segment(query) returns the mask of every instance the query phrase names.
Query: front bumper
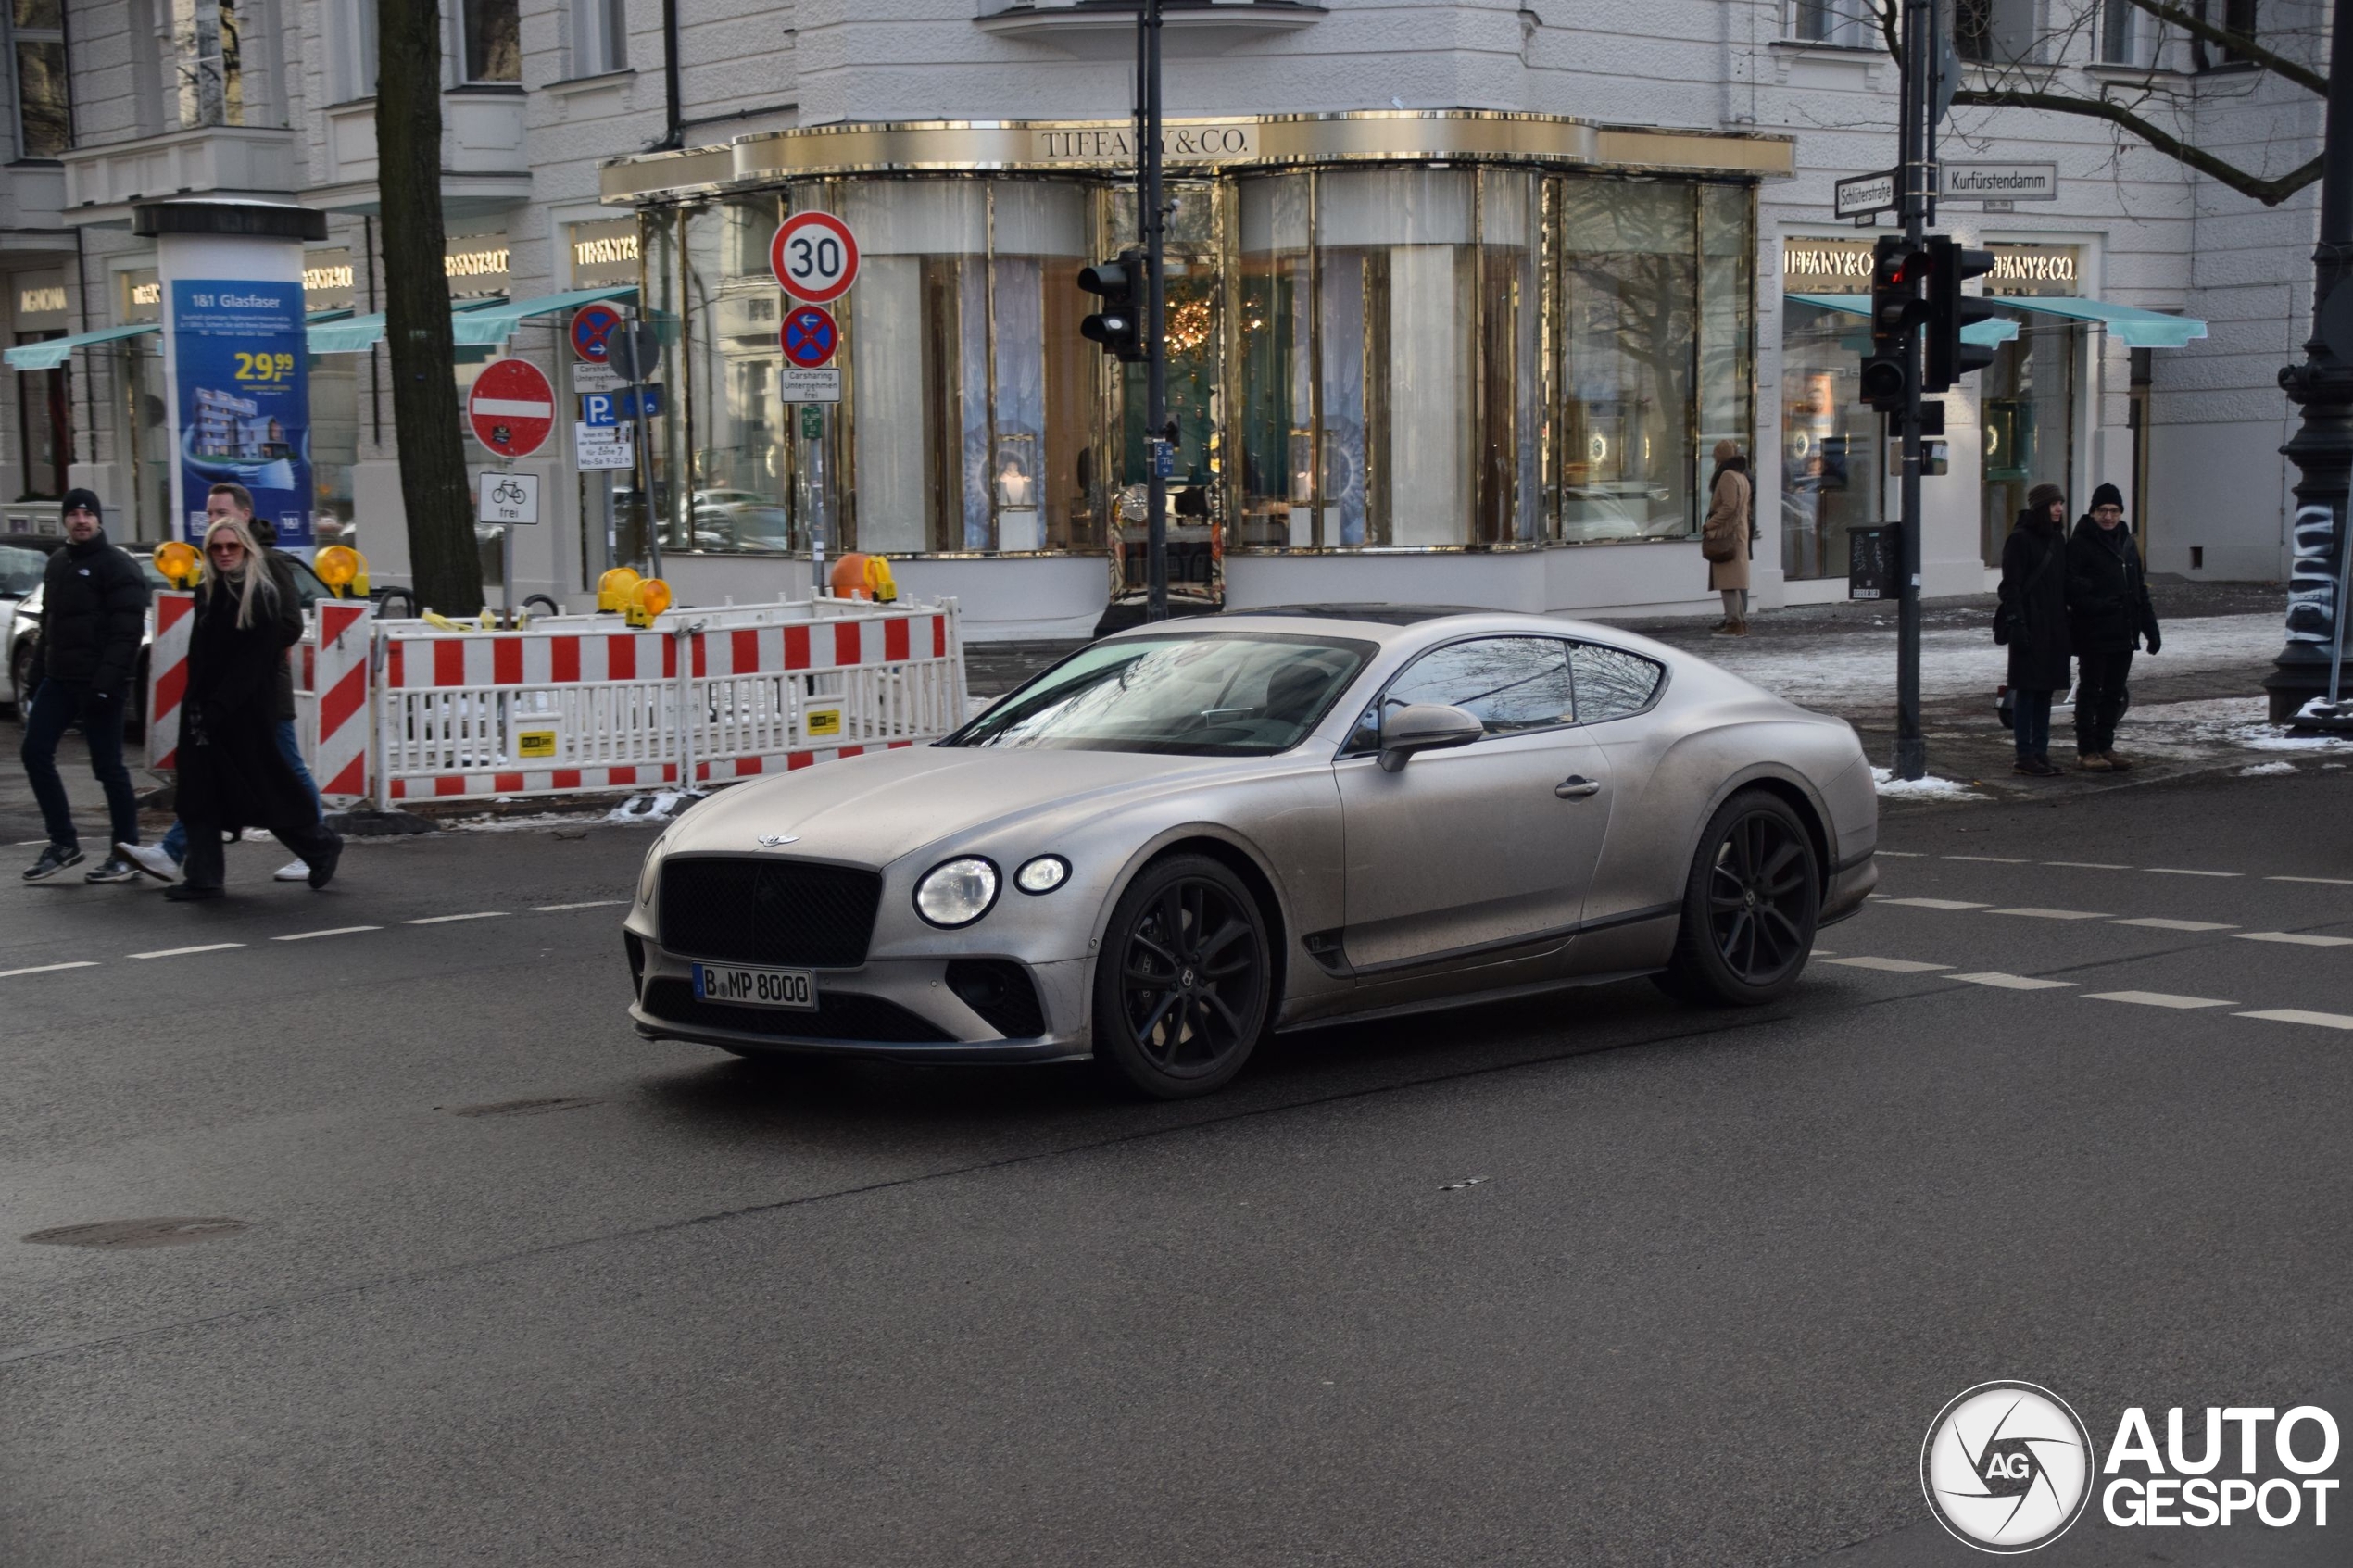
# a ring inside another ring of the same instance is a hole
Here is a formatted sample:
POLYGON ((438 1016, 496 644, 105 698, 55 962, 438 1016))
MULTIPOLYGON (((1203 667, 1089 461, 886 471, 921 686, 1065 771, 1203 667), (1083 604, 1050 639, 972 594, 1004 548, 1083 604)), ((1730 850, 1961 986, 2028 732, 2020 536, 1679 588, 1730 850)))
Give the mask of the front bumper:
POLYGON ((1817 927, 1829 925, 1852 915, 1859 909, 1876 886, 1879 877, 1874 853, 1867 853, 1860 859, 1833 873, 1826 891, 1817 927))

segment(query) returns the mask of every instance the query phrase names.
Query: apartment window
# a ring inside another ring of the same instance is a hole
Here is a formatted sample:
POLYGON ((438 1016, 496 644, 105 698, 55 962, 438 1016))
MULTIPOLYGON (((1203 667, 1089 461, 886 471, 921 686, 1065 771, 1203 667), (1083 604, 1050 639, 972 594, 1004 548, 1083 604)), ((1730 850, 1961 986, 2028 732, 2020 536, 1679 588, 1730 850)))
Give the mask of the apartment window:
POLYGON ((573 0, 573 74, 583 78, 624 69, 627 66, 625 0, 573 0))
POLYGON ((1879 43, 1869 15, 1871 0, 1791 0, 1790 35, 1798 41, 1850 47, 1868 47, 1879 43))
POLYGON ((2100 10, 2098 58, 2101 63, 2139 67, 2151 64, 2153 52, 2147 45, 2155 40, 2154 19, 2129 0, 2102 0, 2100 10))
MULTIPOLYGON (((2254 41, 2259 33, 2258 0, 2196 0, 2196 15, 2232 34, 2254 41)), ((2196 67, 2201 70, 2250 63, 2250 56, 2237 48, 2218 45, 2201 37, 2193 41, 2196 67)))
POLYGON ((464 79, 470 82, 520 83, 521 78, 519 0, 460 0, 464 79))
POLYGON ((1956 53, 1965 61, 1993 65, 2007 65, 2032 60, 2036 55, 2035 0, 1957 0, 1954 12, 1956 53))
POLYGON ((336 102, 350 102, 373 96, 376 88, 378 31, 379 28, 377 0, 337 0, 334 46, 334 94, 336 102))
MULTIPOLYGON (((241 0, 170 0, 163 19, 165 57, 170 66, 170 92, 175 102, 178 125, 183 128, 245 124, 245 84, 243 80, 241 0)), ((243 0, 247 10, 252 0, 243 0)))
POLYGON ((69 146, 70 127, 67 66, 63 29, 63 0, 13 0, 10 40, 13 51, 17 106, 17 156, 25 158, 56 158, 69 146))

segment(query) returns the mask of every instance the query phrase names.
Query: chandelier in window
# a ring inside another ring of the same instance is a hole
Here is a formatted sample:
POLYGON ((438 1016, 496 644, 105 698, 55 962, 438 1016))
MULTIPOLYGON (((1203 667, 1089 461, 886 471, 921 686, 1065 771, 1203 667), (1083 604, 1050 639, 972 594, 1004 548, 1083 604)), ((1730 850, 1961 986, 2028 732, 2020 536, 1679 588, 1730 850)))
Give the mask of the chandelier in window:
POLYGON ((1212 327, 1212 311, 1207 300, 1195 299, 1176 303, 1168 308, 1164 339, 1169 347, 1179 353, 1191 353, 1208 339, 1212 327))

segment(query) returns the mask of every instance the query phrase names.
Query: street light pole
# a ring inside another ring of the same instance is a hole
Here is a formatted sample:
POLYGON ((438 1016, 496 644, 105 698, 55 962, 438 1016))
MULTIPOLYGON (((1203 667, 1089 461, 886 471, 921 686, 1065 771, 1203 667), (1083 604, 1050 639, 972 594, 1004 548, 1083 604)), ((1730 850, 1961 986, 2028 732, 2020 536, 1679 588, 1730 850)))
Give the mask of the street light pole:
POLYGON ((1164 268, 1165 211, 1163 190, 1162 0, 1143 0, 1139 12, 1139 213, 1146 256, 1142 327, 1146 352, 1147 621, 1168 618, 1165 502, 1173 455, 1167 425, 1164 268))
POLYGON ((2338 602, 2345 557, 2348 484, 2353 479, 2353 0, 2335 0, 2318 243, 2315 249, 2314 326, 2303 363, 2282 369, 2279 383, 2303 412, 2300 428, 2282 451, 2296 464, 2301 477, 2293 489, 2298 503, 2293 533, 2295 554, 2285 646, 2264 681, 2271 721, 2284 722, 2328 689, 2332 652, 2343 632, 2344 605, 2338 602))
MULTIPOLYGON (((1920 710, 1922 509, 1922 341, 1918 322, 1907 321, 1903 336, 1906 388, 1902 416, 1902 470, 1896 563, 1898 604, 1897 731, 1893 771, 1898 779, 1916 780, 1926 773, 1926 747, 1920 710)), ((1905 62, 1899 91, 1899 194, 1908 251, 1917 257, 1923 245, 1935 183, 1934 134, 1930 107, 1936 55, 1933 33, 1941 9, 1933 0, 1906 0, 1904 40, 1905 62)), ((1920 291, 1917 266, 1907 263, 1906 271, 1912 293, 1920 291)))

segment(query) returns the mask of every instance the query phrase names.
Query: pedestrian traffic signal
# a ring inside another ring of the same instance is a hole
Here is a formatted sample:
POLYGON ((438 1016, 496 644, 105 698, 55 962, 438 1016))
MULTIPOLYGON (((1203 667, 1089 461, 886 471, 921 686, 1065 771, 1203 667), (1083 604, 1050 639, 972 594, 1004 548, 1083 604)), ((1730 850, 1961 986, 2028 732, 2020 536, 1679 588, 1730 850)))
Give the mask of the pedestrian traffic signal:
POLYGON ((1146 276, 1147 260, 1141 249, 1123 249, 1114 259, 1086 268, 1077 275, 1080 288, 1101 297, 1102 309, 1083 319, 1081 335, 1101 345, 1106 352, 1122 361, 1139 362, 1148 358, 1138 295, 1146 276))
POLYGON ((1923 389, 1933 393, 1948 390, 1960 377, 1988 367, 1995 358, 1995 349, 1965 341, 1963 333, 1968 327, 1996 317, 1997 307, 1960 293, 1964 281, 1988 273, 1995 267, 1995 257, 1988 250, 1969 248, 1948 236, 1931 236, 1927 252, 1928 339, 1923 389))
POLYGON ((1910 375, 1910 335, 1921 311, 1919 285, 1922 254, 1912 249, 1906 238, 1892 235, 1880 238, 1875 248, 1871 295, 1872 351, 1861 363, 1861 389, 1865 400, 1881 413, 1902 413, 1907 405, 1910 375))

